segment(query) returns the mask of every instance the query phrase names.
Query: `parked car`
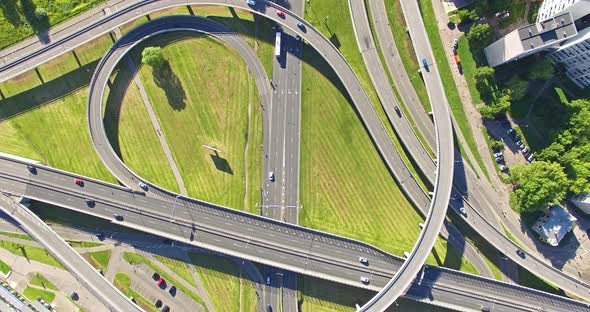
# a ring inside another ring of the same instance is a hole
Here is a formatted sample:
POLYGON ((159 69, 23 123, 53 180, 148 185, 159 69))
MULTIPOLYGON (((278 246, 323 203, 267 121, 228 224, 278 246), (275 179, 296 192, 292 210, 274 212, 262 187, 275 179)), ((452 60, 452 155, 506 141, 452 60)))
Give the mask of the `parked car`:
POLYGON ((498 158, 497 157, 503 156, 503 152, 500 150, 498 151, 494 151, 493 156, 494 154, 494 158, 498 158))
POLYGON ((505 156, 501 155, 497 157, 495 157, 495 161, 498 163, 500 163, 504 161, 504 157, 505 156))
POLYGON ((154 272, 152 276, 152 278, 154 281, 158 281, 160 279, 160 275, 156 272, 154 272))
POLYGON ((80 187, 84 186, 84 181, 80 179, 75 179, 74 182, 76 184, 79 186, 82 186, 80 187))
POLYGON ((500 166, 500 171, 506 173, 510 170, 509 169, 507 166, 503 165, 500 166))
POLYGON ((528 147, 525 145, 521 148, 521 152, 525 155, 530 151, 528 147))
POLYGON ((166 286, 166 282, 164 278, 160 277, 156 283, 156 285, 160 287, 161 288, 165 288, 166 286))
POLYGON ((515 130, 513 128, 509 128, 506 132, 508 135, 512 137, 512 136, 516 134, 515 130))
POLYGON ((453 40, 453 47, 456 47, 454 48, 458 47, 458 40, 459 39, 455 38, 453 40))
POLYGON ((173 297, 175 297, 177 292, 177 290, 176 286, 171 286, 168 292, 169 292, 169 294, 173 297))
POLYGON ((528 163, 529 162, 533 162, 535 159, 535 155, 531 153, 527 158, 528 163))
POLYGON ((154 304, 157 308, 163 307, 162 306, 163 304, 161 300, 159 299, 157 299, 154 304))
POLYGON ((170 309, 167 305, 162 308, 162 312, 170 312, 170 309))

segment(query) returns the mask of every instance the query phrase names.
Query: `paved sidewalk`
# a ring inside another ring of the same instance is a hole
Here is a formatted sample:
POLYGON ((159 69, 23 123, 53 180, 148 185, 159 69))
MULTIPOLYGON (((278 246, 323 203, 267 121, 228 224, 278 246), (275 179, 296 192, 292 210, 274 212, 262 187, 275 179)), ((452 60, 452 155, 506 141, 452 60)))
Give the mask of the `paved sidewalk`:
MULTIPOLYGON (((170 148, 164 135, 155 112, 152 106, 144 86, 137 72, 137 68, 133 61, 130 57, 126 57, 129 68, 132 73, 134 81, 147 111, 152 125, 156 132, 161 146, 165 154, 178 186, 182 195, 188 195, 187 190, 177 165, 175 161, 170 148)), ((121 38, 121 32, 119 28, 116 28, 114 32, 117 38, 121 38)))

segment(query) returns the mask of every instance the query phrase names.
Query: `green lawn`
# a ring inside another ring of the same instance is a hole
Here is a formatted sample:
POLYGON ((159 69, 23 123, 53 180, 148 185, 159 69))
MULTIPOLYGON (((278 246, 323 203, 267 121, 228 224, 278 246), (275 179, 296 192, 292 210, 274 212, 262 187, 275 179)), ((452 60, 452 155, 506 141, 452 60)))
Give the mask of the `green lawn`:
POLYGON ((155 255, 155 258, 169 268, 175 273, 181 277, 195 287, 198 288, 198 287, 192 276, 191 270, 188 265, 184 262, 180 260, 166 257, 158 255, 155 255))
POLYGON ((107 90, 107 99, 105 107, 105 128, 111 145, 124 162, 135 172, 144 178, 162 187, 175 192, 179 192, 179 188, 150 119, 135 82, 125 60, 114 77, 112 87, 107 90))
POLYGON ((145 311, 158 312, 159 310, 153 303, 146 299, 140 294, 138 293, 130 287, 131 283, 129 276, 124 273, 117 273, 114 278, 113 284, 124 294, 128 297, 133 297, 135 302, 140 307, 145 311))
POLYGON ((149 260, 137 254, 130 252, 123 252, 123 259, 132 265, 143 263, 149 267, 153 270, 157 272, 165 279, 172 284, 176 286, 179 290, 183 292, 192 298, 195 302, 199 304, 207 311, 206 306, 202 299, 179 282, 174 278, 169 275, 163 271, 149 260))
POLYGON ((47 264, 55 267, 63 269, 63 266, 50 254, 46 250, 42 248, 25 245, 4 241, 0 241, 0 248, 3 248, 12 253, 16 255, 24 257, 29 260, 37 261, 38 262, 47 264))
MULTIPOLYGON (((244 152, 246 141, 248 102, 252 104, 253 130, 259 130, 260 116, 260 107, 256 89, 245 64, 234 50, 228 48, 215 39, 193 35, 179 34, 175 43, 165 46, 163 50, 174 74, 178 79, 175 84, 167 83, 161 87, 156 84, 152 69, 147 66, 141 66, 140 74, 171 150, 187 187, 189 196, 235 208, 244 209, 244 195, 245 165, 244 152), (204 144, 223 150, 218 157, 202 147, 204 144), (199 57, 183 57, 194 53, 199 50, 199 57)), ((250 177, 261 177, 260 166, 260 151, 257 147, 261 145, 262 133, 258 131, 250 134, 250 149, 247 157, 258 161, 247 171, 251 181, 258 180, 258 183, 249 183, 248 195, 250 199, 248 207, 258 200, 260 180, 250 177)), ((158 43, 162 45, 162 37, 156 37, 146 45, 158 43)), ((137 49, 133 52, 138 63, 141 49, 137 49)))
POLYGON ((102 272, 106 272, 106 271, 108 264, 112 252, 109 248, 109 250, 100 251, 89 253, 87 254, 93 267, 102 271, 102 272))
MULTIPOLYGON (((74 69, 71 64, 77 64, 72 53, 56 59, 39 68, 39 73, 44 81, 43 85, 34 70, 1 84, 0 88, 7 98, 0 101, 0 130, 3 134, 3 138, 0 142, 0 151, 39 160, 50 166, 78 173, 111 182, 116 182, 95 154, 87 129, 86 116, 86 106, 87 86, 96 63, 96 61, 74 69)), ((89 48, 97 48, 94 44, 89 48)))
POLYGON ((10 266, 4 262, 5 261, 0 260, 0 272, 5 275, 7 275, 11 270, 10 266))
POLYGON ((519 284, 523 286, 540 290, 546 292, 552 293, 558 295, 565 296, 565 292, 546 281, 542 279, 531 273, 518 265, 519 284))
MULTIPOLYGON (((28 22, 26 17, 22 13, 22 1, 10 0, 3 0, 0 6, 0 49, 7 47, 35 34, 34 30, 28 22)), ((44 8, 48 16, 50 25, 56 25, 66 20, 103 2, 105 0, 78 0, 74 1, 36 0, 31 0, 36 6, 36 8, 44 8)))
POLYGON ((42 288, 56 291, 60 290, 50 281, 40 273, 38 273, 30 280, 30 284, 33 285, 38 286, 42 288))
POLYGON ((34 239, 30 236, 27 234, 16 233, 12 232, 0 231, 0 235, 26 240, 30 241, 34 241, 34 239))
POLYGON ((54 300, 55 296, 55 293, 48 291, 40 289, 28 287, 29 288, 24 289, 23 294, 26 298, 32 301, 36 301, 39 297, 43 298, 46 302, 50 303, 54 300))
POLYGON ((458 126, 463 135, 468 146, 475 158, 477 163, 484 173, 489 176, 482 158, 478 151, 469 123, 467 115, 463 109, 463 105, 470 105, 472 104, 462 102, 453 78, 449 63, 448 63, 438 29, 438 26, 431 1, 427 0, 420 0, 421 12, 429 39, 436 61, 437 67, 439 71, 447 99, 458 126))
POLYGON ((461 59, 461 63, 463 74, 467 83, 468 88, 472 99, 473 105, 477 105, 483 102, 481 95, 479 91, 476 86, 476 82, 474 76, 475 69, 477 68, 477 63, 473 55, 468 41, 465 35, 461 35, 458 39, 458 44, 457 53, 461 59))
POLYGON ((213 255, 189 253, 190 258, 214 306, 217 311, 235 311, 239 309, 241 300, 243 311, 254 311, 256 308, 256 289, 254 283, 248 280, 246 275, 242 280, 242 295, 240 298, 240 267, 228 259, 213 255))
POLYGON ((88 248, 101 246, 104 244, 96 242, 80 241, 67 241, 70 246, 74 248, 88 248))

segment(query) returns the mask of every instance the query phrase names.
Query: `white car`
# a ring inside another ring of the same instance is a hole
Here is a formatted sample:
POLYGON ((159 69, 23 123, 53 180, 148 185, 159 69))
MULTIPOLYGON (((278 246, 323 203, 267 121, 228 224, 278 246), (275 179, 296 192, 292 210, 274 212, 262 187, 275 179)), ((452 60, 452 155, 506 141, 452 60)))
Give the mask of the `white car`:
POLYGON ((369 282, 369 278, 362 276, 361 275, 360 280, 361 282, 365 284, 368 284, 369 282))
POLYGON ((144 182, 140 181, 138 184, 140 188, 141 188, 145 190, 149 189, 148 188, 148 187, 144 182))
POLYGON ((460 207, 459 210, 461 213, 461 214, 466 215, 466 211, 465 207, 460 207))
POLYGON ((269 180, 272 182, 276 181, 275 180, 275 176, 273 171, 269 172, 269 180))
POLYGON ((254 0, 247 0, 247 4, 250 6, 254 6, 256 5, 256 1, 254 0))
POLYGON ((271 285, 271 280, 270 276, 267 276, 266 283, 267 285, 271 285))
POLYGON ((359 261, 364 264, 368 264, 368 259, 365 258, 361 256, 359 256, 359 261))

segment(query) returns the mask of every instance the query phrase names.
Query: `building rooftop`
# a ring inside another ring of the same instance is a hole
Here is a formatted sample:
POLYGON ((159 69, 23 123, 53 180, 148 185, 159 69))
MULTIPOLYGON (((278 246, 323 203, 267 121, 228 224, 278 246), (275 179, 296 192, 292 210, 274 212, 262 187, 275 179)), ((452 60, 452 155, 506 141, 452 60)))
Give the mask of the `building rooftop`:
POLYGON ((554 205, 541 215, 541 216, 532 227, 533 230, 539 234, 541 240, 553 246, 558 246, 559 243, 573 227, 574 223, 577 219, 559 205, 554 205))
POLYGON ((551 46, 577 35, 577 31, 573 20, 569 11, 539 23, 531 24, 520 28, 511 32, 502 38, 496 41, 484 49, 489 66, 494 67, 502 64, 534 53, 538 50, 551 46))

